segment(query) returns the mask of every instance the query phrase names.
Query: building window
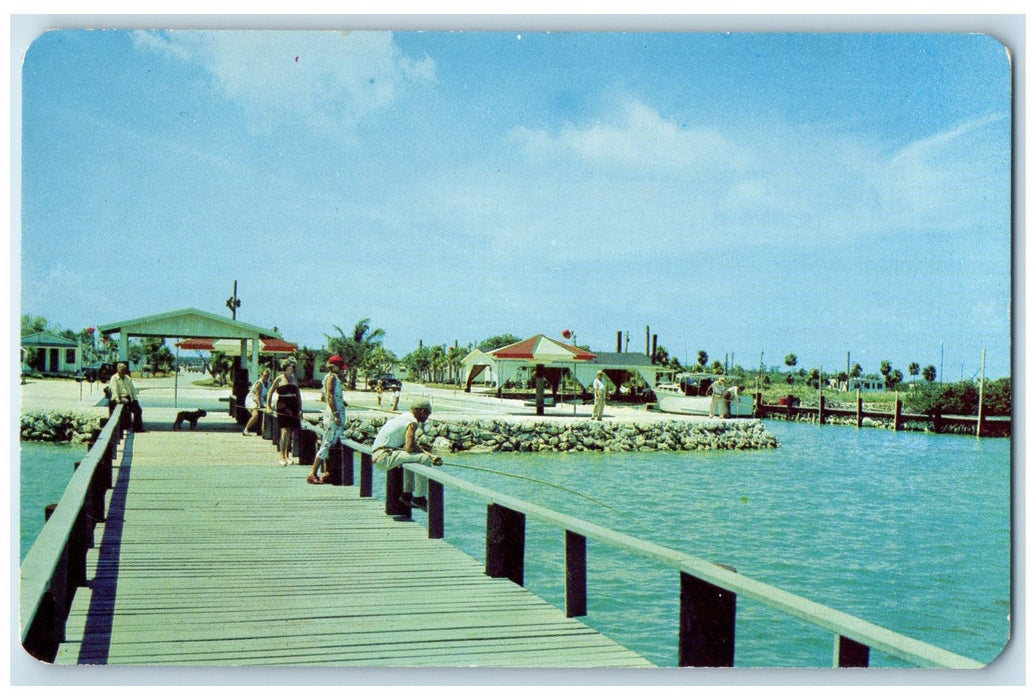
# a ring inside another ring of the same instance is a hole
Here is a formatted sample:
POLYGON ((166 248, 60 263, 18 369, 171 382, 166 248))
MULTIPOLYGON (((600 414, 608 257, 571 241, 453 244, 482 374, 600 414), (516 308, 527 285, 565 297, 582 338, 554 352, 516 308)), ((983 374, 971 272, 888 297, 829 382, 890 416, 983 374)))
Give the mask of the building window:
POLYGON ((65 355, 65 363, 69 365, 75 365, 76 354, 75 349, 67 349, 65 355))

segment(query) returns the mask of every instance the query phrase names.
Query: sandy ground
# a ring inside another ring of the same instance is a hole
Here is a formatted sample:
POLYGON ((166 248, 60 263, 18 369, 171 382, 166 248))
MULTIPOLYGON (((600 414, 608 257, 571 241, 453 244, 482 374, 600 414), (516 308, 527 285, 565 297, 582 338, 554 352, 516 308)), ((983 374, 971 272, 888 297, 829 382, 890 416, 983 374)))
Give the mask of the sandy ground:
MULTIPOLYGON (((475 420, 506 416, 511 420, 558 420, 564 422, 587 420, 591 414, 591 405, 563 403, 546 408, 543 416, 537 416, 534 407, 513 399, 498 399, 491 395, 471 394, 462 391, 427 387, 419 384, 406 382, 400 395, 399 408, 404 411, 416 398, 427 398, 433 405, 433 419, 475 420)), ((177 382, 173 377, 153 378, 133 378, 139 393, 145 421, 172 422, 178 410, 189 410, 199 406, 226 405, 231 392, 229 388, 201 387, 192 383, 203 379, 204 375, 188 373, 180 376, 177 382)), ((101 383, 80 382, 70 379, 30 379, 19 387, 21 412, 55 409, 75 410, 108 415, 101 383)), ((379 410, 376 393, 368 391, 347 391, 344 396, 349 406, 347 415, 353 417, 391 415, 392 394, 385 393, 379 410)), ((608 405, 605 410, 605 421, 651 422, 669 420, 701 421, 708 418, 663 414, 639 408, 608 405)), ((318 390, 303 390, 303 406, 306 413, 319 413, 322 409, 318 390)))

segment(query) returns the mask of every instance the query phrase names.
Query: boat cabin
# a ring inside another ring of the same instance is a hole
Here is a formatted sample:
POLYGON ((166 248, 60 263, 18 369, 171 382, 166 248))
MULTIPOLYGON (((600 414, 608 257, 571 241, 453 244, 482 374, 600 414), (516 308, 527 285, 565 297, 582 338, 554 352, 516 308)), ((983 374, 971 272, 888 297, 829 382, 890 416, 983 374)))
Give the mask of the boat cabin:
POLYGON ((709 397, 709 391, 715 381, 720 378, 720 375, 687 374, 682 373, 672 377, 659 377, 658 386, 674 392, 678 390, 681 395, 691 397, 709 397))

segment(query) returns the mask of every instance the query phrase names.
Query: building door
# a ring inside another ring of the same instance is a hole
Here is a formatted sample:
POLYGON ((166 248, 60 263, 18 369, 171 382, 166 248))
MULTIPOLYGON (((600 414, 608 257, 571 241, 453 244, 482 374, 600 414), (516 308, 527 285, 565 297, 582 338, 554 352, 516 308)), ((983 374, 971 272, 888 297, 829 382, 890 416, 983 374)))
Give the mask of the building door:
POLYGON ((59 349, 55 348, 51 348, 49 352, 49 360, 48 367, 45 369, 48 371, 55 372, 59 371, 59 349))

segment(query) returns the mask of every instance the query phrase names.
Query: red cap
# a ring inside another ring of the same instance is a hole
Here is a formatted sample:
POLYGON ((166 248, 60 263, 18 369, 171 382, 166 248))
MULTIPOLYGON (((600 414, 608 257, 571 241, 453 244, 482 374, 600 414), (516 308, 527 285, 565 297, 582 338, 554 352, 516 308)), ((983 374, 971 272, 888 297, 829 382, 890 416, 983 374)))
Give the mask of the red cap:
POLYGON ((332 356, 327 360, 328 364, 332 364, 344 369, 347 367, 346 363, 342 357, 336 354, 332 356))

